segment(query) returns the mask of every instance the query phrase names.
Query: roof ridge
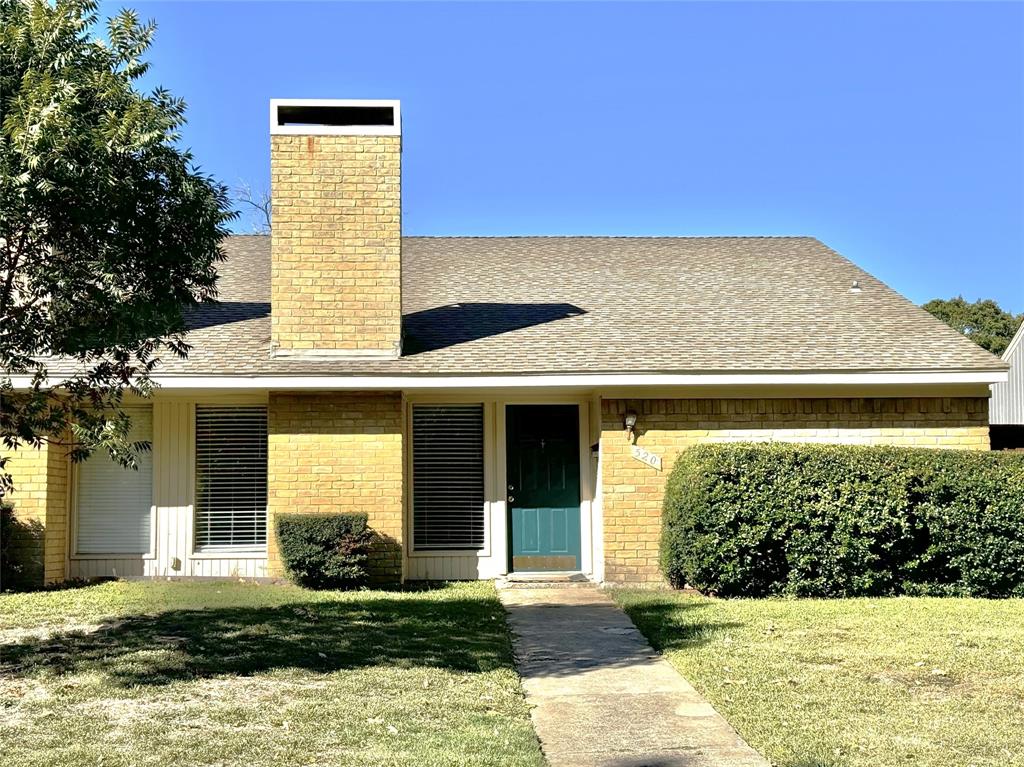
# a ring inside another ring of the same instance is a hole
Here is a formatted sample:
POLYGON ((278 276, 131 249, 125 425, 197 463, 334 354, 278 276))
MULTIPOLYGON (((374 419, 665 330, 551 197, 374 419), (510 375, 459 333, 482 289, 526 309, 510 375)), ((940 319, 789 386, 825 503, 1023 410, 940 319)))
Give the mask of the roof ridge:
POLYGON ((748 240, 757 239, 800 239, 817 240, 813 235, 403 235, 403 238, 426 239, 550 239, 554 240, 579 239, 600 239, 609 240, 613 239, 632 240, 695 240, 740 239, 748 240))
MULTIPOLYGON (((446 239, 471 240, 523 239, 572 240, 586 239, 595 240, 741 240, 819 240, 814 235, 797 235, 792 235, 402 235, 402 239, 431 239, 435 240, 446 239)), ((272 234, 242 233, 230 233, 229 238, 243 237, 262 238, 270 238, 272 234)))

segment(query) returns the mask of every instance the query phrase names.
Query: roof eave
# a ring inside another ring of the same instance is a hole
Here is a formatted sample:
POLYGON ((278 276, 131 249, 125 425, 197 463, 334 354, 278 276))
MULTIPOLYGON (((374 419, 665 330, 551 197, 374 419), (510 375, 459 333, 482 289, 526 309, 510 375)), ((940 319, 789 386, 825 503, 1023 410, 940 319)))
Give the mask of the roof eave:
MULTIPOLYGON (((272 389, 295 390, 417 390, 518 388, 696 386, 813 386, 972 385, 986 385, 1004 382, 1008 379, 1007 368, 997 369, 921 371, 818 371, 647 373, 557 373, 535 374, 442 374, 334 375, 312 374, 262 375, 157 375, 152 378, 162 389, 272 389)), ((30 382, 29 377, 13 377, 14 388, 26 388, 30 382)))

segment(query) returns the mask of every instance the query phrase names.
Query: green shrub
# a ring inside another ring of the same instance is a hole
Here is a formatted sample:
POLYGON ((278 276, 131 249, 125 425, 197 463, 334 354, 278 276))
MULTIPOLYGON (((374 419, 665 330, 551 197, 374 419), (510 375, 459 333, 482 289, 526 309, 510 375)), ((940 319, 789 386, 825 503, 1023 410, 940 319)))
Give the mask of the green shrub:
POLYGON ((364 584, 367 579, 367 564, 369 551, 374 536, 368 525, 367 514, 331 514, 283 514, 276 517, 276 529, 280 555, 289 576, 300 585, 311 588, 353 588, 364 584))
POLYGON ((1024 455, 908 448, 773 444, 700 445, 681 453, 669 479, 665 497, 661 556, 664 574, 675 587, 688 584, 704 592, 727 596, 761 597, 771 595, 830 597, 911 594, 957 595, 987 597, 1024 596, 1024 455))
POLYGON ((44 564, 43 553, 44 531, 43 525, 36 520, 19 519, 10 503, 0 503, 0 590, 28 590, 42 588, 44 581, 44 564))

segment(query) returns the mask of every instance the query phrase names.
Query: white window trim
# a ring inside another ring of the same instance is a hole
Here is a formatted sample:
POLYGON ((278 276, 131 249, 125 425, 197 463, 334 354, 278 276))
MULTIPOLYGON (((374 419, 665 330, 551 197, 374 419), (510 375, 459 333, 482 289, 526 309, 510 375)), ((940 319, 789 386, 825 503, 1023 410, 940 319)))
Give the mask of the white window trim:
POLYGON ((188 441, 189 481, 188 493, 190 500, 188 511, 189 520, 187 525, 185 546, 188 560, 259 559, 267 559, 270 536, 275 533, 270 529, 269 492, 268 486, 268 504, 265 511, 267 524, 266 537, 267 543, 262 545, 240 544, 236 547, 227 546, 207 547, 198 547, 196 539, 196 510, 197 504, 196 473, 197 439, 195 426, 197 407, 262 407, 266 409, 268 422, 268 453, 267 460, 269 473, 269 425, 270 411, 268 397, 215 397, 192 402, 190 422, 190 437, 188 441))
MULTIPOLYGON (((154 465, 153 478, 150 489, 150 522, 149 551, 142 552, 78 553, 79 490, 79 476, 80 464, 70 461, 69 485, 70 490, 70 547, 69 560, 81 561, 96 560, 128 559, 153 560, 157 559, 157 527, 158 519, 155 493, 156 457, 157 441, 155 431, 156 425, 153 419, 153 432, 151 436, 151 450, 154 465)), ((144 405, 127 405, 124 409, 146 407, 150 409, 152 420, 152 404, 144 405)))
POLYGON ((494 420, 494 403, 479 399, 463 398, 447 400, 426 399, 422 401, 407 402, 404 413, 406 441, 408 448, 405 452, 405 468, 404 495, 408 536, 407 556, 411 558, 460 557, 487 558, 491 557, 491 519, 493 511, 494 488, 492 483, 494 420), (484 541, 481 549, 415 549, 415 542, 413 495, 413 404, 418 405, 482 405, 484 428, 483 432, 484 516, 484 541))

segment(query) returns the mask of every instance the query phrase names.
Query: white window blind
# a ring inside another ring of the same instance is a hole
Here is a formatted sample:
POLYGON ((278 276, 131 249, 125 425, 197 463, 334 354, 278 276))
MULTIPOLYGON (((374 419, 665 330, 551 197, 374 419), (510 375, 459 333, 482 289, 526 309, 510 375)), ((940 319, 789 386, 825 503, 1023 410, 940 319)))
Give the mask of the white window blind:
POLYGON ((484 425, 482 404, 465 405, 413 405, 413 518, 414 548, 418 550, 479 550, 484 545, 484 425))
MULTIPOLYGON (((126 469, 110 458, 106 451, 101 448, 77 466, 76 522, 77 530, 76 554, 147 554, 151 548, 151 534, 153 495, 153 468, 152 451, 137 454, 138 470, 126 469)), ((132 425, 129 437, 130 441, 152 441, 152 408, 133 407, 123 409, 130 416, 132 425)))
POLYGON ((267 507, 267 412, 265 407, 196 406, 196 471, 195 546, 198 551, 261 547, 266 545, 267 507))

